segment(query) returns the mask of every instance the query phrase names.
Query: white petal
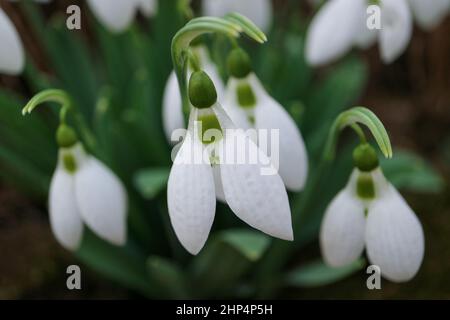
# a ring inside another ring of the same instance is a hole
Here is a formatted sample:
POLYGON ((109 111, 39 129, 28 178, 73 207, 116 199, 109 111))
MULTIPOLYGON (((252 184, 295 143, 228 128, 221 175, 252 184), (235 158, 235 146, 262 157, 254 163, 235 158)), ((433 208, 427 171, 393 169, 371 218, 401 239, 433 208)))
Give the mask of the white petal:
POLYGON ((344 188, 333 200, 327 208, 322 224, 320 232, 320 242, 323 257, 327 264, 334 267, 339 267, 347 265, 351 263, 360 257, 364 249, 365 225, 365 219, 364 206, 363 202, 358 199, 350 188, 344 188))
POLYGON ((59 155, 58 166, 52 178, 49 193, 49 211, 51 227, 56 238, 61 245, 70 250, 76 250, 79 246, 82 240, 83 226, 80 214, 76 202, 74 182, 74 176, 66 171, 63 167, 61 161, 63 154, 67 151, 61 150, 59 155))
POLYGON ((430 30, 437 26, 446 16, 450 7, 450 0, 432 0, 434 1, 426 0, 409 0, 410 5, 413 13, 420 27, 426 30, 430 30))
POLYGON ((401 55, 406 49, 410 41, 412 34, 412 16, 406 0, 381 0, 382 26, 379 35, 380 48, 382 59, 385 63, 391 63, 401 55))
POLYGON ((25 61, 24 50, 19 35, 11 21, 2 9, 0 7, 0 41, 2 48, 0 51, 0 72, 12 75, 16 75, 22 72, 24 65, 25 61))
POLYGON ((158 4, 157 0, 135 0, 137 1, 142 12, 145 16, 149 17, 153 16, 156 12, 157 10, 158 4))
POLYGON ((193 108, 191 112, 189 128, 189 133, 186 137, 178 153, 171 170, 168 182, 167 195, 168 207, 171 223, 180 242, 191 254, 196 255, 203 247, 208 237, 214 219, 216 203, 213 174, 210 164, 206 161, 201 161, 193 162, 193 156, 203 154, 203 146, 198 137, 198 133, 193 123, 197 116, 197 109, 193 108))
POLYGON ((220 167, 219 165, 215 165, 211 168, 213 169, 213 173, 215 188, 216 198, 220 201, 224 203, 226 203, 226 200, 225 195, 223 189, 221 177, 220 167))
POLYGON ((418 271, 422 262, 424 253, 424 236, 421 224, 414 213, 394 187, 390 186, 390 190, 375 201, 370 207, 366 225, 366 241, 367 253, 371 263, 379 266, 384 277, 395 282, 403 282, 412 279, 418 271))
POLYGON ((348 52, 355 42, 355 38, 359 31, 361 15, 360 4, 361 0, 333 0, 325 3, 311 23, 307 34, 306 45, 306 57, 309 64, 314 65, 321 65, 326 64, 342 56, 348 52))
POLYGON ((137 7, 137 3, 133 0, 87 0, 90 7, 93 12, 96 16, 110 31, 115 32, 120 32, 125 30, 131 23, 135 15, 137 7))
POLYGON ((251 226, 272 236, 287 240, 293 240, 293 233, 291 221, 291 215, 287 193, 281 178, 271 164, 267 156, 261 152, 253 141, 241 130, 233 130, 234 126, 224 111, 218 104, 213 107, 223 129, 225 129, 224 138, 218 142, 218 153, 221 159, 220 168, 225 197, 229 206, 238 217, 251 226))
POLYGON ((377 41, 378 31, 377 29, 369 29, 367 25, 368 14, 367 13, 367 3, 362 2, 358 5, 361 5, 361 12, 359 25, 358 32, 356 32, 356 36, 355 41, 356 46, 361 49, 367 49, 371 46, 377 41))
POLYGON ((172 143, 176 143, 176 141, 172 141, 171 138, 172 134, 176 129, 185 128, 184 119, 182 108, 182 104, 180 94, 178 83, 176 75, 173 70, 168 79, 165 89, 163 99, 163 110, 162 108, 163 126, 164 130, 167 140, 172 143))
POLYGON ((271 0, 203 0, 203 10, 205 15, 212 16, 222 17, 231 12, 237 12, 244 15, 254 22, 259 27, 264 31, 268 30, 272 22, 273 8, 272 10, 271 0))
POLYGON ((245 109, 239 106, 237 94, 237 88, 239 84, 242 80, 230 77, 227 84, 224 95, 223 103, 223 107, 228 115, 236 126, 236 127, 247 130, 253 127, 253 125, 250 121, 250 116, 254 117, 254 109, 245 109))
MULTIPOLYGON (((297 191, 302 190, 306 182, 308 171, 308 160, 306 148, 300 132, 295 122, 284 108, 266 92, 254 74, 251 74, 250 79, 258 101, 255 111, 256 128, 271 130, 275 129, 279 130, 279 141, 278 150, 270 148, 273 143, 278 144, 278 141, 271 141, 267 144, 268 152, 271 156, 273 165, 278 163, 277 159, 279 155, 279 174, 282 178, 288 190, 297 191)), ((271 133, 267 132, 270 138, 271 133)))
POLYGON ((89 227, 92 230, 102 238, 116 245, 123 245, 126 241, 127 198, 125 189, 121 182, 112 171, 101 162, 93 157, 88 157, 75 175, 75 192, 81 216, 83 220, 89 227))

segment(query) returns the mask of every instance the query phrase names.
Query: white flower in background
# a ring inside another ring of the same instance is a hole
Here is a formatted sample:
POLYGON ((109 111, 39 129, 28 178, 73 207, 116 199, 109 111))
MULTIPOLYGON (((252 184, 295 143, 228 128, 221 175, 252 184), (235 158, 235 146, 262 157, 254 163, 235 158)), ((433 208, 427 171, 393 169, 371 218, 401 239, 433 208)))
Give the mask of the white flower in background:
POLYGON ((203 11, 204 15, 222 17, 231 12, 237 12, 247 17, 255 23, 260 28, 264 31, 269 30, 272 22, 273 11, 272 7, 271 0, 203 0, 203 11))
POLYGON ((333 61, 343 56, 355 46, 364 49, 368 48, 378 39, 382 60, 386 63, 391 63, 405 51, 410 41, 412 34, 413 15, 417 21, 420 27, 426 30, 430 30, 440 23, 447 14, 450 8, 450 0, 379 0, 379 4, 381 16, 381 29, 370 30, 367 26, 367 22, 370 16, 366 10, 371 3, 367 0, 329 0, 322 7, 312 21, 307 35, 306 54, 307 61, 312 65, 322 65, 333 61))
POLYGON ((0 73, 3 73, 11 75, 16 75, 21 73, 24 67, 25 62, 25 58, 24 49, 21 40, 17 31, 15 27, 4 11, 0 7, 0 43, 2 48, 0 51, 0 73))
POLYGON ((121 182, 111 170, 94 157, 87 154, 79 142, 71 146, 60 149, 57 167, 52 179, 49 194, 49 209, 51 226, 57 240, 66 248, 70 250, 76 250, 81 243, 83 231, 83 222, 100 237, 116 245, 123 245, 126 241, 127 195, 124 187, 121 182))
MULTIPOLYGON (((251 63, 247 53, 241 49, 234 49, 231 53, 228 59, 228 67, 230 75, 229 81, 227 85, 223 105, 226 111, 232 120, 239 128, 246 129, 279 129, 279 173, 282 178, 287 189, 294 191, 298 191, 302 190, 306 182, 308 171, 308 160, 306 148, 301 134, 296 124, 285 109, 274 99, 269 95, 257 77, 251 70, 251 63)), ((273 164, 275 164, 276 158, 272 157, 273 164)), ((270 149, 270 142, 267 147, 270 149)), ((269 155, 271 150, 267 150, 269 155)))
POLYGON ((278 174, 266 175, 260 174, 264 163, 271 167, 269 159, 242 130, 236 130, 234 125, 225 112, 217 102, 217 95, 211 81, 204 72, 197 72, 192 75, 189 86, 192 106, 189 122, 188 132, 175 159, 169 176, 167 194, 168 207, 171 223, 179 240, 188 252, 195 255, 201 250, 207 239, 214 220, 216 204, 216 197, 213 165, 217 168, 226 201, 233 212, 242 220, 251 226, 272 236, 287 240, 293 239, 289 201, 282 180, 278 174), (208 128, 220 130, 223 136, 210 144, 205 143, 203 133, 199 128, 199 123, 208 128), (245 162, 224 161, 229 154, 246 154, 245 162), (212 143, 214 147, 206 158, 201 156, 212 143), (256 158, 260 160, 254 163, 248 160, 256 158), (245 146, 245 150, 240 150, 238 146, 245 146), (222 155, 223 159, 216 159, 222 155), (194 158, 201 159, 194 162, 194 158))
MULTIPOLYGON (((176 143, 171 138, 173 132, 178 129, 185 128, 185 123, 183 114, 182 105, 178 83, 176 75, 173 70, 169 77, 164 90, 162 114, 164 131, 168 141, 172 143, 176 143)), ((210 58, 207 47, 202 45, 199 45, 191 47, 192 52, 196 57, 198 59, 199 67, 209 75, 217 89, 219 100, 223 98, 224 86, 216 66, 210 58)), ((191 68, 188 68, 188 80, 192 72, 191 68)))
POLYGON ((320 232, 320 240, 321 248, 324 259, 330 266, 337 267, 348 265, 360 257, 365 248, 371 264, 379 266, 384 277, 395 282, 403 282, 412 279, 420 268, 424 254, 424 236, 421 224, 417 217, 399 193, 386 179, 377 164, 365 168, 355 169, 346 187, 335 197, 327 208, 320 232))
POLYGON ((157 11, 157 0, 87 0, 88 3, 91 9, 98 19, 112 32, 120 32, 125 30, 132 22, 136 14, 139 10, 147 16, 151 16, 157 11))

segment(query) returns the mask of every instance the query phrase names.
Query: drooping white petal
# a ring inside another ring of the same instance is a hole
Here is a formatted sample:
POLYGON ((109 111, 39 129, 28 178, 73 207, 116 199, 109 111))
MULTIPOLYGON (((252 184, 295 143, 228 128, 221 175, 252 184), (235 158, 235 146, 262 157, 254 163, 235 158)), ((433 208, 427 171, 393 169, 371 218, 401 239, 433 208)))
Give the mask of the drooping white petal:
POLYGON ((23 46, 20 37, 13 24, 4 11, 0 7, 0 43, 2 48, 0 51, 0 73, 4 73, 12 75, 16 75, 22 72, 24 66, 25 60, 25 56, 23 46))
POLYGON ((271 164, 269 159, 243 131, 236 129, 223 109, 217 103, 213 108, 224 131, 224 138, 217 143, 220 157, 220 166, 222 183, 226 200, 231 209, 238 217, 251 226, 272 236, 287 240, 293 240, 293 233, 291 219, 291 215, 287 193, 281 178, 271 164))
POLYGON ((268 30, 272 22, 273 9, 270 0, 203 0, 203 10, 205 15, 212 16, 222 17, 231 12, 237 12, 244 15, 254 22, 259 27, 264 31, 268 30))
POLYGON ((380 197, 375 200, 369 209, 369 213, 366 225, 366 241, 367 253, 371 263, 379 266, 384 277, 395 282, 403 282, 412 279, 418 271, 422 262, 424 253, 424 236, 422 227, 420 222, 414 213, 402 197, 393 186, 389 186, 387 191, 380 197))
POLYGON ((228 115, 236 126, 236 127, 247 130, 253 127, 253 123, 251 123, 250 118, 253 117, 254 119, 254 108, 249 109, 249 108, 243 109, 239 104, 237 93, 237 89, 239 84, 242 80, 230 77, 227 84, 224 95, 223 103, 223 107, 228 115))
POLYGON ((363 49, 367 49, 373 45, 377 40, 379 29, 370 29, 368 25, 368 19, 369 17, 367 9, 368 9, 368 2, 363 1, 357 4, 361 6, 360 10, 362 12, 359 16, 359 26, 358 30, 355 35, 355 43, 358 48, 363 49))
POLYGON ((214 180, 216 197, 218 200, 224 203, 226 203, 226 200, 225 195, 223 189, 221 177, 220 167, 219 165, 215 165, 213 166, 212 167, 214 180))
POLYGON ((124 187, 122 183, 112 171, 101 162, 93 157, 89 156, 75 174, 75 192, 80 213, 84 222, 98 235, 102 238, 116 245, 123 245, 126 241, 127 199, 127 195, 124 187))
POLYGON ((309 27, 306 40, 306 58, 309 64, 316 66, 326 64, 342 56, 348 52, 354 44, 356 35, 361 27, 360 23, 361 15, 361 0, 333 0, 326 2, 314 18, 309 27))
POLYGON ((197 109, 193 108, 191 112, 190 119, 189 130, 173 164, 168 181, 167 193, 168 209, 171 222, 178 239, 187 251, 195 255, 202 249, 208 237, 214 219, 216 203, 213 173, 208 159, 201 157, 204 149, 202 143, 199 139, 198 131, 194 122, 197 118, 197 109))
POLYGON ((386 63, 391 63, 401 55, 406 49, 410 41, 412 34, 412 16, 408 4, 405 0, 381 0, 381 6, 382 16, 381 14, 382 24, 379 34, 379 42, 382 60, 386 63))
MULTIPOLYGON (((271 156, 272 164, 277 165, 279 162, 279 173, 287 189, 294 191, 298 191, 302 190, 306 182, 308 171, 308 159, 305 144, 298 128, 295 122, 284 108, 266 92, 262 85, 254 74, 250 74, 249 80, 257 98, 257 105, 255 108, 255 125, 258 130, 269 130, 266 135, 270 138, 272 134, 271 130, 279 130, 278 137, 273 137, 267 144, 268 153, 271 156)), ((259 145, 261 149, 261 141, 259 145)))
POLYGON ((96 16, 110 31, 115 32, 120 32, 125 30, 131 23, 135 15, 137 7, 137 3, 133 0, 87 0, 88 3, 91 9, 96 16))
POLYGON ((364 249, 365 240, 365 220, 364 203, 358 199, 350 188, 345 188, 335 197, 329 205, 326 211, 320 232, 320 241, 322 254, 326 263, 334 267, 341 267, 351 263, 360 257, 364 249))
POLYGON ((183 128, 185 127, 180 94, 179 87, 176 75, 174 71, 170 75, 167 82, 164 93, 163 100, 162 114, 163 120, 163 126, 166 137, 169 142, 174 143, 177 141, 172 141, 171 137, 173 132, 177 129, 183 128))
POLYGON ((410 6, 415 18, 420 27, 426 30, 430 30, 437 26, 446 16, 450 7, 450 0, 432 0, 434 1, 426 0, 409 0, 410 6))
POLYGON ((76 250, 79 246, 82 240, 83 226, 80 214, 78 210, 75 196, 74 179, 73 175, 64 170, 62 166, 59 164, 52 178, 49 193, 49 212, 51 228, 58 242, 67 249, 72 250, 76 250))
POLYGON ((138 4, 140 9, 145 16, 150 17, 152 16, 156 13, 158 5, 158 0, 136 0, 138 4))

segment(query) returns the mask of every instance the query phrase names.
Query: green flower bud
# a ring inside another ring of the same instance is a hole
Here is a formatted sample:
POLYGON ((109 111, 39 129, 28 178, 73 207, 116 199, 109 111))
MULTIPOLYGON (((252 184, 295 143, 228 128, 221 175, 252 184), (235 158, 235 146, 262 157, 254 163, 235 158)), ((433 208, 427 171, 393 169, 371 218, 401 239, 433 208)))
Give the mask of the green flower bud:
POLYGON ((378 156, 375 150, 370 144, 364 143, 355 148, 353 152, 353 158, 354 164, 360 171, 365 172, 369 172, 375 169, 379 166, 378 156))
POLYGON ((201 109, 208 108, 215 104, 217 100, 217 93, 214 84, 210 78, 205 72, 201 71, 197 71, 192 74, 189 81, 189 98, 192 105, 197 108, 201 109))
POLYGON ((244 50, 240 48, 236 48, 231 51, 227 59, 227 63, 228 71, 230 75, 236 78, 245 78, 252 70, 251 61, 249 56, 244 50))
POLYGON ((56 139, 59 146, 59 147, 63 148, 67 148, 71 147, 78 142, 78 140, 76 132, 70 127, 65 124, 61 124, 58 129, 56 135, 56 139))
POLYGON ((237 96, 239 105, 244 108, 251 108, 255 106, 256 104, 256 97, 250 85, 246 82, 241 82, 243 83, 239 83, 236 89, 237 91, 237 96))

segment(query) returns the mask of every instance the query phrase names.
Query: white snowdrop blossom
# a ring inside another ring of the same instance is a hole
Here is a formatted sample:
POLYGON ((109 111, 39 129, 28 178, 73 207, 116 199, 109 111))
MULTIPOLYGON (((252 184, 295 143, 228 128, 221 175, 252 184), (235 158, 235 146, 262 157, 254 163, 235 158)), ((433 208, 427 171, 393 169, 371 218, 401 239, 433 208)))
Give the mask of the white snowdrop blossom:
MULTIPOLYGON (((172 166, 168 182, 167 195, 169 216, 176 235, 186 250, 195 256, 202 249, 208 237, 214 220, 216 205, 216 185, 221 185, 226 202, 234 213, 242 220, 251 226, 269 235, 286 240, 293 240, 290 205, 285 187, 281 178, 274 169, 272 174, 263 175, 264 168, 273 169, 270 160, 245 133, 242 129, 237 129, 222 107, 217 102, 217 96, 214 92, 215 98, 200 109, 192 107, 189 120, 188 130, 172 166), (205 137, 203 129, 216 129, 220 134, 210 141, 205 137), (214 176, 219 177, 215 182, 214 176)), ((202 94, 206 91, 201 88, 198 92, 202 94)))
MULTIPOLYGON (((257 77, 254 73, 251 73, 244 78, 239 79, 234 77, 230 77, 226 89, 223 104, 226 111, 232 120, 239 128, 248 129, 254 128, 255 129, 279 130, 279 141, 278 150, 272 150, 280 153, 272 156, 272 160, 274 164, 279 159, 277 167, 287 189, 294 191, 298 191, 302 190, 306 182, 308 171, 308 159, 305 144, 302 136, 296 124, 287 111, 273 98, 269 95, 257 77), (239 95, 249 95, 251 100, 249 104, 246 103, 245 98, 239 95)), ((272 143, 267 143, 268 149, 266 153, 271 154, 270 147, 272 143)))
POLYGON ((380 11, 380 29, 369 29, 368 24, 371 13, 366 10, 372 3, 367 0, 329 0, 322 6, 310 25, 307 35, 306 46, 306 58, 310 65, 317 66, 327 64, 343 56, 355 46, 364 49, 378 41, 382 60, 387 64, 392 62, 400 56, 406 49, 411 39, 413 26, 413 15, 421 27, 428 30, 437 25, 447 14, 450 6, 450 0, 439 0, 435 1, 421 0, 378 0, 380 11))
POLYGON ((154 15, 157 10, 157 0, 87 0, 88 3, 92 11, 101 22, 103 24, 112 32, 120 32, 125 30, 131 23, 139 10, 145 15, 150 17, 150 16, 154 15))
MULTIPOLYGON (((183 115, 182 104, 176 73, 172 70, 165 87, 163 98, 162 116, 163 120, 163 127, 166 137, 169 142, 174 143, 171 138, 174 131, 186 127, 183 115)), ((217 70, 216 66, 209 56, 209 52, 206 46, 198 45, 190 48, 197 58, 200 65, 199 67, 209 75, 215 86, 220 101, 223 97, 224 87, 223 82, 217 70)), ((191 68, 188 68, 188 79, 192 73, 191 68)))
POLYGON ((244 15, 254 22, 258 27, 265 31, 269 30, 272 22, 273 12, 271 0, 203 0, 203 11, 206 16, 213 16, 222 17, 231 12, 237 12, 244 15))
POLYGON ((49 194, 49 210, 51 226, 55 236, 62 246, 70 250, 76 250, 81 244, 84 223, 101 238, 116 245, 123 245, 126 241, 127 194, 121 182, 111 170, 101 162, 92 156, 86 154, 81 144, 77 143, 71 147, 60 148, 57 167, 52 179, 49 194))
POLYGON ((25 55, 23 46, 21 40, 17 31, 15 27, 4 11, 0 7, 0 41, 2 49, 0 51, 0 73, 11 75, 17 75, 21 73, 24 67, 25 61, 25 55))
POLYGON ((371 264, 379 266, 384 277, 394 282, 403 282, 408 281, 414 277, 420 268, 424 254, 424 234, 420 221, 396 189, 385 178, 380 168, 367 172, 363 172, 355 168, 347 185, 332 201, 327 208, 320 232, 320 241, 322 253, 327 264, 334 267, 339 267, 347 265, 360 257, 365 248, 371 264))

